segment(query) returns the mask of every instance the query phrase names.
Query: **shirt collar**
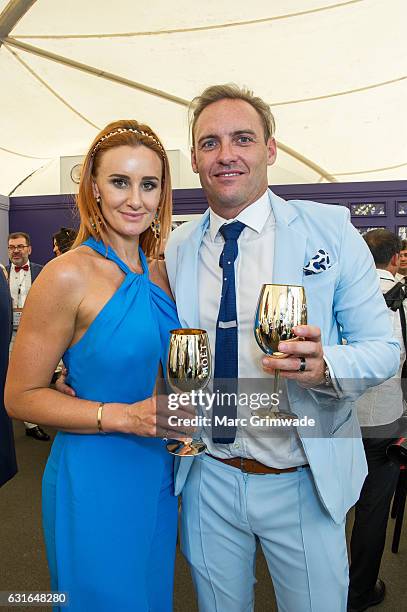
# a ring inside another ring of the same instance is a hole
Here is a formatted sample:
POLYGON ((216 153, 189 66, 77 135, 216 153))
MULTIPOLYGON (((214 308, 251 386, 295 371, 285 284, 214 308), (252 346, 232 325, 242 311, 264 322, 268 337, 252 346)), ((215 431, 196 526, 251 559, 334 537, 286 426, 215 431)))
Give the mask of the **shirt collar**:
POLYGON ((380 278, 395 281, 395 278, 393 274, 389 271, 384 269, 378 268, 377 269, 377 274, 378 274, 380 278))
POLYGON ((234 219, 227 220, 217 214, 210 208, 209 231, 211 240, 214 241, 219 231, 220 227, 226 223, 230 223, 237 220, 243 223, 258 233, 261 232, 272 210, 269 198, 268 191, 266 191, 260 198, 247 207, 234 219))

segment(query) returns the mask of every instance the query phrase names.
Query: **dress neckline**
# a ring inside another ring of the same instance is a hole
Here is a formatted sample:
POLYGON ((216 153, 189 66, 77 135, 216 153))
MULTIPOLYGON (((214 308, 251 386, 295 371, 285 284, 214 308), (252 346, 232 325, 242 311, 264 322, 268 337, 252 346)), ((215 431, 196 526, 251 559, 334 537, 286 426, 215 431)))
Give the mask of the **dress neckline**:
POLYGON ((138 248, 143 273, 133 272, 123 260, 118 256, 110 245, 105 245, 101 240, 97 241, 91 236, 81 244, 90 247, 104 257, 115 262, 126 275, 131 275, 140 277, 144 277, 148 276, 148 266, 146 258, 140 246, 138 248))

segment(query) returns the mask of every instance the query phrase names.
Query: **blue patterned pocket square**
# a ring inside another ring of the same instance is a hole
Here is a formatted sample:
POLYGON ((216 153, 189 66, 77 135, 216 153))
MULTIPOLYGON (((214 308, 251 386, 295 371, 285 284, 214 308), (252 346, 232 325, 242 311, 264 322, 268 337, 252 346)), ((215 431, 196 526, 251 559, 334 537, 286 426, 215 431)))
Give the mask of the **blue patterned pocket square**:
POLYGON ((305 275, 309 275, 318 274, 327 270, 331 267, 330 258, 328 253, 324 250, 320 249, 312 258, 309 262, 303 269, 305 275))

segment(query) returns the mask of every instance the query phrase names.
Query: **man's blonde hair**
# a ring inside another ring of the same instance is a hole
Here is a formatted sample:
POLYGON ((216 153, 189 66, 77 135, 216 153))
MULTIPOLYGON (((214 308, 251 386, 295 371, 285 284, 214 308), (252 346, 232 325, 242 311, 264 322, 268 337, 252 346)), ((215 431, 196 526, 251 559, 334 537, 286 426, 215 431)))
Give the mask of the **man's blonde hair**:
POLYGON ((201 95, 195 97, 192 101, 189 108, 189 120, 191 140, 192 146, 194 146, 194 133, 197 121, 200 115, 206 107, 213 103, 223 99, 242 100, 250 104, 256 110, 260 117, 263 124, 265 141, 266 142, 275 134, 275 120, 268 104, 259 97, 255 96, 252 91, 244 87, 240 87, 236 84, 230 83, 231 84, 214 85, 206 88, 201 95))

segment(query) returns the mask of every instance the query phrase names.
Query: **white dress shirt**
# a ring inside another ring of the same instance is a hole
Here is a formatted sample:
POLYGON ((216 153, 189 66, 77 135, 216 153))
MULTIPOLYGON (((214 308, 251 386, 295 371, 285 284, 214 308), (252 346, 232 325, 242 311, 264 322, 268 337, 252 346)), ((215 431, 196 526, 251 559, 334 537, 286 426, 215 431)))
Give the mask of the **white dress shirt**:
MULTIPOLYGON (((266 378, 270 379, 269 393, 273 393, 273 378, 262 370, 261 360, 264 355, 256 343, 253 332, 255 311, 261 287, 265 283, 272 283, 275 236, 275 221, 267 191, 262 197, 242 211, 235 219, 227 221, 210 210, 210 222, 200 248, 198 265, 200 326, 208 332, 213 359, 215 360, 216 329, 222 285, 222 270, 219 265, 219 259, 224 246, 224 240, 218 229, 223 225, 237 220, 246 225, 238 240, 239 253, 235 262, 236 302, 238 325, 238 367, 239 379, 262 379, 266 378)), ((245 427, 239 431, 234 443, 229 445, 214 444, 210 437, 210 431, 203 431, 203 437, 211 455, 225 458, 235 456, 253 458, 266 465, 281 468, 297 466, 308 463, 300 440, 294 429, 288 436, 270 437, 270 426, 261 427, 245 427)), ((250 408, 238 406, 238 416, 251 417, 250 408)), ((280 409, 284 411, 284 404, 287 400, 285 392, 280 398, 280 409)), ((280 387, 285 391, 285 383, 281 381, 280 387)))
MULTIPOLYGON (((357 403, 358 420, 361 426, 380 426, 392 423, 398 419, 402 414, 403 410, 403 399, 401 385, 401 372, 406 355, 401 325, 399 312, 388 309, 389 317, 391 318, 393 329, 393 335, 398 341, 401 347, 400 356, 400 366, 396 375, 383 383, 366 391, 357 403)), ((395 285, 396 281, 395 277, 389 271, 381 269, 377 269, 382 292, 385 293, 395 285)))
POLYGON ((30 262, 26 261, 29 268, 27 271, 22 269, 18 272, 16 270, 14 264, 11 264, 10 269, 9 283, 10 287, 10 291, 13 303, 13 308, 23 308, 32 283, 31 275, 30 262))

